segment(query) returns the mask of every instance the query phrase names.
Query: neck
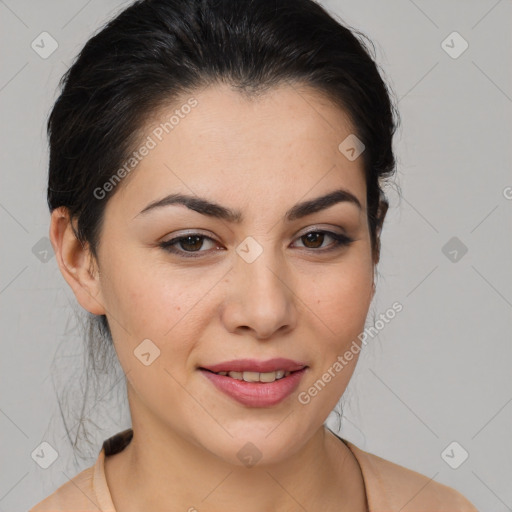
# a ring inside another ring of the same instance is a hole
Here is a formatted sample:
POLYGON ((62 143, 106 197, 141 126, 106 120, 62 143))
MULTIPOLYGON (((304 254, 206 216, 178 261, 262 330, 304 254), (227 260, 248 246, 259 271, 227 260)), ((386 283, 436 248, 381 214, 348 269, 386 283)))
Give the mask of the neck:
POLYGON ((128 512, 149 509, 155 512, 168 511, 171 505, 173 509, 193 512, 207 510, 239 511, 242 503, 244 512, 314 510, 332 511, 347 508, 355 511, 366 510, 364 488, 358 464, 350 450, 322 425, 304 445, 293 455, 278 463, 248 467, 229 464, 207 450, 164 426, 157 428, 150 421, 139 422, 133 421, 133 437, 129 445, 120 453, 107 457, 105 461, 105 471, 115 507, 118 512, 128 512))

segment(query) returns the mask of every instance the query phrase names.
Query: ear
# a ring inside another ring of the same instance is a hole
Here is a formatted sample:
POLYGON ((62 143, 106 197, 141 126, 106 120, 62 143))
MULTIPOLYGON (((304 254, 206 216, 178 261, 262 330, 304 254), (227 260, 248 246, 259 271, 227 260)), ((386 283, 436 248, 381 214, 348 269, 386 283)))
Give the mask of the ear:
POLYGON ((381 248, 380 237, 384 220, 389 207, 388 201, 381 195, 381 199, 379 201, 379 205, 377 213, 377 219, 375 241, 376 239, 374 254, 374 265, 377 265, 380 259, 380 254, 381 248))
POLYGON ((80 305, 89 312, 98 315, 104 315, 106 311, 103 305, 99 280, 99 271, 96 260, 90 252, 88 244, 81 244, 76 235, 76 230, 71 219, 67 208, 59 207, 52 212, 49 235, 61 273, 73 291, 80 305))

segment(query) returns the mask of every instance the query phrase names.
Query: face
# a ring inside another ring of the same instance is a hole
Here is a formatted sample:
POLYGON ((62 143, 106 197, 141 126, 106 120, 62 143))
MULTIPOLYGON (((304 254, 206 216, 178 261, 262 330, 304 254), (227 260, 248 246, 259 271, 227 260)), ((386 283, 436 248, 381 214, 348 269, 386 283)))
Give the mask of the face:
POLYGON ((366 210, 366 190, 362 158, 348 160, 337 147, 353 130, 345 114, 311 89, 286 86, 275 88, 256 100, 249 100, 225 86, 214 86, 193 95, 198 104, 185 112, 169 133, 157 128, 189 99, 157 114, 141 140, 156 142, 107 203, 98 252, 97 297, 107 316, 120 362, 126 374, 132 419, 211 452, 230 463, 242 464, 237 454, 248 441, 257 447, 265 462, 274 463, 298 451, 321 426, 347 386, 357 360, 354 342, 361 333, 373 294, 373 264, 366 210), (196 202, 155 205, 163 199, 176 193, 192 197, 196 202), (334 201, 311 202, 339 191, 334 201), (342 357, 352 347, 353 358, 342 357))

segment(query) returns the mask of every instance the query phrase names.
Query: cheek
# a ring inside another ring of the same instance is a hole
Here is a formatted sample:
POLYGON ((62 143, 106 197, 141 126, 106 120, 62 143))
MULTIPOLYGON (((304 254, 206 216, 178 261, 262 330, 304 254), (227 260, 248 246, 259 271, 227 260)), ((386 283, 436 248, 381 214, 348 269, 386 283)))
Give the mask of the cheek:
POLYGON ((177 270, 164 262, 154 260, 149 264, 147 256, 134 251, 132 258, 122 254, 110 259, 105 274, 106 278, 102 280, 102 290, 104 294, 106 308, 125 325, 127 330, 135 337, 154 337, 162 341, 179 328, 182 318, 194 315, 194 309, 200 298, 205 296, 211 286, 210 281, 203 276, 199 279, 186 273, 177 270))
POLYGON ((309 289, 308 302, 312 310, 324 324, 324 329, 331 335, 327 338, 335 345, 351 336, 357 335, 359 330, 363 328, 372 298, 373 272, 371 265, 340 265, 338 270, 328 269, 315 277, 315 286, 309 289))
POLYGON ((112 275, 113 279, 106 284, 111 330, 119 361, 131 385, 145 402, 156 404, 170 402, 169 390, 174 388, 176 379, 181 382, 186 379, 188 357, 199 335, 200 323, 195 320, 201 309, 193 306, 198 303, 197 288, 187 286, 175 274, 172 279, 154 269, 149 272, 136 265, 130 265, 117 266, 112 275))
POLYGON ((344 392, 354 371, 359 356, 361 343, 358 337, 363 331, 371 299, 373 279, 372 267, 364 265, 347 265, 334 273, 333 268, 315 280, 314 294, 309 303, 314 314, 309 313, 309 317, 313 319, 312 331, 315 337, 315 344, 322 349, 317 352, 318 358, 310 375, 297 396, 299 403, 306 407, 305 411, 312 416, 325 419, 332 410, 344 392))

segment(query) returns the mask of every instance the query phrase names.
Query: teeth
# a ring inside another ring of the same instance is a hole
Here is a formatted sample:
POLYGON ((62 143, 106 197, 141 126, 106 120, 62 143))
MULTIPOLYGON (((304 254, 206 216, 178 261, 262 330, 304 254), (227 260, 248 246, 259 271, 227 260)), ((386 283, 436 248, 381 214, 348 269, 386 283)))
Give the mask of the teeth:
POLYGON ((261 373, 257 372, 237 372, 233 371, 229 372, 217 372, 217 375, 228 376, 237 380, 242 380, 248 382, 257 382, 270 383, 288 376, 293 372, 288 371, 279 370, 278 371, 261 373))
POLYGON ((242 377, 244 381, 249 382, 256 382, 260 381, 260 374, 257 372, 243 372, 242 377))
POLYGON ((278 379, 277 378, 277 372, 269 372, 265 373, 260 373, 259 375, 259 379, 257 379, 261 382, 273 382, 278 379))

